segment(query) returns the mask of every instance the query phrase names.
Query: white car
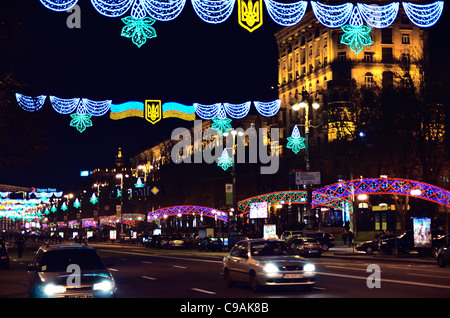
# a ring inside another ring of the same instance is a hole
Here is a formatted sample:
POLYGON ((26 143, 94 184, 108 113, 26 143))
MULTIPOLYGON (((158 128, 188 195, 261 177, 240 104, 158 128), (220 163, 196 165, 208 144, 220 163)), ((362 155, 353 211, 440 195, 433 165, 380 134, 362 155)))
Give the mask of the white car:
POLYGON ((284 241, 274 240, 255 239, 253 240, 244 240, 237 243, 223 260, 224 276, 227 286, 231 287, 235 281, 239 281, 249 283, 253 291, 258 291, 261 286, 294 285, 302 285, 311 288, 315 285, 315 266, 298 255, 297 251, 284 241))

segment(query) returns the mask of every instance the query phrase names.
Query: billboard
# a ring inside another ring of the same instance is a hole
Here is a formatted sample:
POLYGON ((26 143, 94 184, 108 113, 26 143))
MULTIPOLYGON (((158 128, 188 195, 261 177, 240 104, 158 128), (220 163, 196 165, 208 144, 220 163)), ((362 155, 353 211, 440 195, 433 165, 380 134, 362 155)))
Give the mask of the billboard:
POLYGON ((414 247, 431 247, 432 245, 431 226, 431 219, 429 218, 420 218, 414 217, 413 220, 413 225, 414 243, 414 247))
POLYGON ((268 216, 268 206, 267 202, 254 202, 250 203, 250 209, 249 218, 252 219, 256 219, 267 218, 268 216))

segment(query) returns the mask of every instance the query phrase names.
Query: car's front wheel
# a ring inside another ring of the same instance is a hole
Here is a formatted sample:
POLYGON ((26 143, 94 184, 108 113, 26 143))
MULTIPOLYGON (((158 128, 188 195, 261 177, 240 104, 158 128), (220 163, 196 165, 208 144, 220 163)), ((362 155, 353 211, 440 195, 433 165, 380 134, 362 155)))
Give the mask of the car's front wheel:
POLYGON ((440 267, 445 267, 446 265, 444 258, 442 255, 439 255, 437 258, 437 262, 440 267))
POLYGON ((226 285, 226 287, 230 288, 234 286, 234 282, 231 277, 229 270, 227 269, 228 268, 224 269, 224 277, 226 285))
POLYGON ((249 278, 250 286, 253 292, 259 292, 261 288, 257 280, 256 273, 252 271, 249 275, 251 276, 249 278))

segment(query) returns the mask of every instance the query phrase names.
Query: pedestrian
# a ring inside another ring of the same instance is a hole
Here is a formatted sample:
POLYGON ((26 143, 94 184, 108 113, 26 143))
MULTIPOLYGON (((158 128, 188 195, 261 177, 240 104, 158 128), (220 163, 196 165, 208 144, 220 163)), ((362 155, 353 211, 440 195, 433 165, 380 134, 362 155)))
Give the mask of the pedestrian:
POLYGON ((19 235, 17 238, 15 243, 17 247, 18 251, 18 257, 19 259, 20 257, 21 259, 25 244, 25 238, 24 240, 23 236, 19 235))
POLYGON ((343 243, 344 241, 344 246, 346 246, 347 240, 347 231, 344 231, 343 236, 342 234, 343 243))
POLYGON ((349 230, 348 235, 349 247, 352 247, 353 243, 353 240, 354 236, 351 230, 349 230))

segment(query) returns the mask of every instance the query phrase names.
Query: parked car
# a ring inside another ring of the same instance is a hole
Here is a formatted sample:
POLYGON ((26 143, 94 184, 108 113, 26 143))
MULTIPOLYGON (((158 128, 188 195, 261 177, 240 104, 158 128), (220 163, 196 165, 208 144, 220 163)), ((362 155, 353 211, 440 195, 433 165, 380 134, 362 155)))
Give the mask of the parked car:
POLYGON ((284 231, 281 236, 280 239, 285 241, 291 237, 294 236, 302 235, 302 231, 284 231))
POLYGON ((397 255, 400 253, 418 253, 422 255, 433 255, 433 250, 439 249, 442 246, 444 238, 436 234, 441 232, 432 230, 432 239, 430 247, 416 247, 414 243, 414 234, 412 230, 408 230, 401 234, 401 235, 383 239, 379 241, 379 248, 380 252, 397 255))
POLYGON ((439 251, 437 257, 437 262, 440 267, 444 267, 449 264, 450 264, 450 249, 447 245, 447 247, 442 247, 439 251))
POLYGON ((329 233, 319 232, 315 232, 313 233, 305 233, 304 236, 306 237, 310 237, 316 239, 322 246, 323 251, 327 251, 328 249, 333 247, 335 246, 335 242, 334 237, 333 235, 329 233))
POLYGON ((239 281, 249 283, 253 291, 259 291, 261 286, 294 285, 303 285, 309 287, 315 286, 315 266, 298 255, 296 251, 285 241, 275 240, 253 239, 238 242, 223 259, 224 275, 227 287, 231 287, 235 281, 239 281))
POLYGON ((368 254, 373 254, 373 252, 378 251, 379 251, 379 242, 385 239, 396 237, 395 235, 389 234, 383 234, 385 235, 381 235, 373 240, 364 242, 356 245, 355 248, 359 251, 365 252, 368 254))
POLYGON ((75 245, 46 245, 39 248, 31 264, 27 266, 28 279, 29 283, 29 297, 46 298, 83 298, 106 297, 115 297, 117 290, 114 279, 110 272, 95 249, 93 247, 82 244, 75 245))
POLYGON ((0 266, 4 268, 9 268, 9 264, 10 260, 8 251, 7 247, 5 243, 1 238, 0 240, 0 266))
POLYGON ((212 238, 206 237, 199 242, 198 246, 198 250, 201 251, 222 251, 223 247, 223 243, 221 239, 220 238, 210 237, 212 238))
POLYGON ((295 236, 294 236, 285 241, 298 251, 299 255, 304 256, 310 255, 311 256, 321 256, 322 252, 322 245, 315 239, 307 237, 295 236))

